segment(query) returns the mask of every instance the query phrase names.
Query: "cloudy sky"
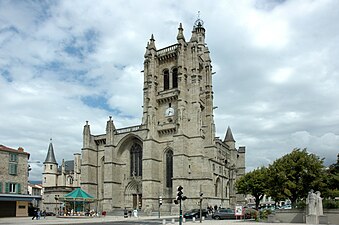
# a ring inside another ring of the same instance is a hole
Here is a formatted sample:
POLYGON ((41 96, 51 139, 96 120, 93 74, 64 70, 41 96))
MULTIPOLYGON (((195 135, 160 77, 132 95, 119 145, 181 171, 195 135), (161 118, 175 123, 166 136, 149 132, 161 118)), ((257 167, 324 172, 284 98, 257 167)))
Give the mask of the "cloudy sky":
MULTIPOLYGON (((112 115, 117 128, 141 124, 142 115, 143 59, 146 44, 153 33, 159 49, 175 43, 179 22, 183 24, 185 37, 188 41, 199 10, 206 30, 206 41, 210 50, 215 74, 213 78, 214 90, 215 120, 218 136, 223 138, 229 125, 239 146, 246 146, 246 160, 247 172, 261 165, 267 165, 295 148, 306 148, 325 160, 326 165, 334 163, 339 150, 339 1, 335 0, 240 0, 218 1, 194 0, 176 1, 154 0, 145 1, 119 0, 96 1, 90 0, 38 1, 0 0, 0 144, 15 148, 21 146, 31 153, 31 160, 44 161, 49 143, 52 137, 57 160, 73 159, 73 153, 80 152, 82 147, 82 130, 86 120, 90 122, 92 134, 104 134, 107 118, 112 115)), ((32 163, 31 180, 41 180, 42 163, 32 163)))

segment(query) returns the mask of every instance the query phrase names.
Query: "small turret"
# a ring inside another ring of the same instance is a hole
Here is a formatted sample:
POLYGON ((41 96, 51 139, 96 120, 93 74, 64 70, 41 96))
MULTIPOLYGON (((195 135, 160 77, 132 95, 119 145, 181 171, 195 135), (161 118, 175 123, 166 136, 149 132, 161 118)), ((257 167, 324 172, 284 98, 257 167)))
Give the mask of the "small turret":
POLYGON ((90 124, 89 126, 88 121, 86 121, 86 125, 84 126, 83 133, 83 147, 85 148, 89 148, 89 147, 91 143, 91 139, 90 124))
POLYGON ((153 35, 152 33, 150 40, 148 48, 149 50, 153 50, 156 51, 155 40, 153 35))
MULTIPOLYGON (((200 19, 200 10, 198 13, 198 18, 195 22, 194 28, 193 29, 195 32, 197 40, 199 44, 204 45, 205 43, 205 28, 203 26, 204 23, 203 20, 200 19)), ((192 32, 192 39, 193 37, 193 30, 192 32)))
POLYGON ((53 146, 52 141, 52 139, 50 139, 50 143, 48 149, 47 155, 45 160, 43 164, 44 164, 43 177, 43 186, 46 187, 56 186, 57 184, 57 176, 58 166, 57 162, 55 158, 53 146))
POLYGON ((53 164, 57 164, 55 157, 53 146, 52 141, 52 139, 50 139, 50 142, 47 155, 45 160, 44 163, 44 164, 48 163, 53 164))
POLYGON ((185 38, 183 32, 182 23, 179 24, 177 39, 180 44, 181 41, 185 42, 185 38))
POLYGON ((230 148, 231 149, 235 149, 235 140, 234 140, 232 132, 229 126, 228 127, 228 128, 223 142, 227 144, 230 148))
POLYGON ((107 121, 106 130, 106 144, 111 145, 113 144, 114 136, 116 129, 113 122, 112 117, 113 116, 109 116, 109 120, 107 121))
POLYGON ((147 42, 146 50, 144 56, 144 58, 148 58, 149 54, 150 56, 149 46, 149 42, 147 42))

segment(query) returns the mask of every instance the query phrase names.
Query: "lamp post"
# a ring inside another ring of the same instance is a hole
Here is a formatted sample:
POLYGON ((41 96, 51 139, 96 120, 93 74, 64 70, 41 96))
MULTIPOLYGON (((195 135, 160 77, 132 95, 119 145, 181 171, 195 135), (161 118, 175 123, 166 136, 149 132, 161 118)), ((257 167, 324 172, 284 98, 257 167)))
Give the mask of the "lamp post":
POLYGON ((200 192, 200 223, 202 223, 202 206, 203 196, 203 192, 200 192))
POLYGON ((57 202, 59 198, 59 195, 55 195, 55 199, 54 197, 55 201, 55 207, 56 215, 58 215, 58 209, 57 202))
POLYGON ((158 216, 160 219, 160 208, 162 204, 162 196, 159 196, 159 209, 158 216))

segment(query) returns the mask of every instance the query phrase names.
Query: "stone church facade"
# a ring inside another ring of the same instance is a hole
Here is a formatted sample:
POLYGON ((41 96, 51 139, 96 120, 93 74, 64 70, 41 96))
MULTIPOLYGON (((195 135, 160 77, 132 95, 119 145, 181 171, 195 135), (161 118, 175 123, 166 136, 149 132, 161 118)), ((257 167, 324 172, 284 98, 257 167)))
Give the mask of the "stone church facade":
POLYGON ((116 129, 111 116, 107 122, 105 133, 97 135, 91 133, 89 122, 85 124, 83 131, 83 147, 81 151, 81 178, 80 185, 84 190, 97 199, 96 206, 97 210, 109 212, 126 208, 132 209, 137 208, 147 213, 159 210, 159 198, 161 195, 163 203, 160 210, 165 213, 178 213, 178 205, 172 203, 176 196, 176 187, 182 185, 184 194, 189 198, 183 204, 184 210, 198 207, 201 191, 203 195, 203 208, 207 205, 229 207, 244 203, 244 196, 236 195, 234 184, 237 179, 245 173, 245 147, 236 148, 234 139, 230 128, 228 128, 224 140, 215 137, 215 128, 213 110, 212 68, 209 50, 205 42, 205 29, 201 20, 197 20, 193 28, 190 40, 186 41, 181 23, 178 29, 176 44, 157 50, 153 34, 147 44, 144 60, 143 111, 142 121, 140 125, 116 129))

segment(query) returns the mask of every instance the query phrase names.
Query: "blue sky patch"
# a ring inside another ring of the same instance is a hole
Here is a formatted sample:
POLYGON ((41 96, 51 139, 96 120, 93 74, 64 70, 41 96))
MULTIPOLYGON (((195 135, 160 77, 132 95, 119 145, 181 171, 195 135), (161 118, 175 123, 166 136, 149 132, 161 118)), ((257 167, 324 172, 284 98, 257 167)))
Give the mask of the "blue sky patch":
POLYGON ((13 79, 8 70, 0 70, 0 73, 2 77, 4 77, 7 82, 12 82, 13 80, 13 79))
POLYGON ((114 111, 107 103, 107 98, 106 98, 103 96, 85 96, 81 98, 82 102, 90 107, 96 108, 103 109, 107 111, 114 111))

